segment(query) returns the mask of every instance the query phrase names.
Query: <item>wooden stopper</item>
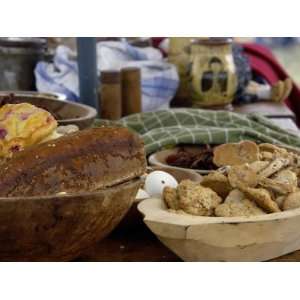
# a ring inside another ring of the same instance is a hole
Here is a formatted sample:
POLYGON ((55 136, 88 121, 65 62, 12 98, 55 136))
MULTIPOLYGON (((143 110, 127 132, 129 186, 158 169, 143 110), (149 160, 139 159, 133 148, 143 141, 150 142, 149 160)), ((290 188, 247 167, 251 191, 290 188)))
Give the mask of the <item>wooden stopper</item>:
POLYGON ((141 73, 139 68, 132 67, 128 67, 121 70, 122 84, 122 115, 125 116, 132 114, 142 112, 142 106, 141 83, 141 73))
POLYGON ((101 105, 101 118, 111 120, 116 120, 120 119, 122 115, 121 86, 121 76, 119 71, 107 70, 109 71, 102 71, 100 79, 101 81, 100 93, 101 103, 99 106, 101 105))

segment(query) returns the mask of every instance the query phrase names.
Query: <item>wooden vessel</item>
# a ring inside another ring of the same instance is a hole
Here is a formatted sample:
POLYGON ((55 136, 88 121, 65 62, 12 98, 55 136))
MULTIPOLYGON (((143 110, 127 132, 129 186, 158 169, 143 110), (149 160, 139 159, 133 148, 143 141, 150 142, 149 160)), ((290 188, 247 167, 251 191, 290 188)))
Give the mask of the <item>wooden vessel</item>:
POLYGON ((147 199, 140 203, 138 207, 139 211, 144 215, 144 222, 162 243, 185 261, 266 261, 292 252, 300 249, 300 208, 288 211, 259 216, 248 217, 234 217, 230 218, 216 217, 203 217, 188 215, 183 215, 169 212, 161 199, 147 199))
POLYGON ((130 208, 140 185, 140 179, 136 179, 96 192, 71 195, 60 195, 33 197, 20 197, 0 198, 0 261, 65 261, 70 260, 78 256, 86 248, 101 240, 111 232, 118 224, 130 208))
POLYGON ((10 104, 14 104, 26 102, 46 110, 50 112, 56 119, 60 125, 77 125, 81 129, 83 129, 91 127, 97 115, 97 111, 92 107, 82 104, 73 102, 66 100, 61 100, 62 97, 59 96, 55 98, 53 95, 49 95, 44 93, 35 92, 11 91, 0 91, 0 106, 8 103, 10 104))

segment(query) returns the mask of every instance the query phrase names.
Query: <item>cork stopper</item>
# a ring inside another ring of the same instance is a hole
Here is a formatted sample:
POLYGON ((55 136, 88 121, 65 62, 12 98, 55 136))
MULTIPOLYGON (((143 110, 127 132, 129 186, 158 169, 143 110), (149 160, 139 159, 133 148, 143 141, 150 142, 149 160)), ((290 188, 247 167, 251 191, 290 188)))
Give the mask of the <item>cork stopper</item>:
POLYGON ((113 70, 104 70, 106 71, 101 71, 101 83, 106 84, 119 84, 121 81, 121 75, 119 71, 113 70))
POLYGON ((122 68, 122 72, 123 74, 126 73, 134 74, 140 76, 140 68, 136 67, 124 67, 126 68, 122 68))

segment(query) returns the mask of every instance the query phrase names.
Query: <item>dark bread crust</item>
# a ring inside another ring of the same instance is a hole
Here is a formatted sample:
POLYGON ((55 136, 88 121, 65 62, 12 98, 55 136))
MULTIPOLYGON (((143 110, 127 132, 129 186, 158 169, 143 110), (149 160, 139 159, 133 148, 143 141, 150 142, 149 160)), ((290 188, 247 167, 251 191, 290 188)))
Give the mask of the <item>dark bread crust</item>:
POLYGON ((146 164, 143 142, 137 135, 124 128, 102 127, 104 128, 94 128, 81 131, 62 137, 58 139, 34 146, 15 154, 13 158, 0 165, 0 197, 17 196, 49 195, 61 192, 74 193, 92 191, 115 185, 130 180, 139 176, 145 172, 146 164))

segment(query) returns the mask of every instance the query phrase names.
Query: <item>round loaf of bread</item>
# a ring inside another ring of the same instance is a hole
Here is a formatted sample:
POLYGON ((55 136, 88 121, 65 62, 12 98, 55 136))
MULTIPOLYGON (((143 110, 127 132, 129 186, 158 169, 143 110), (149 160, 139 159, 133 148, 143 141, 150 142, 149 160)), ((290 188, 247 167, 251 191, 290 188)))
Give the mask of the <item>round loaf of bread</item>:
POLYGON ((141 175, 145 172, 146 162, 143 143, 137 134, 130 132, 127 128, 104 127, 102 128, 94 128, 81 131, 50 141, 30 147, 20 152, 15 154, 12 158, 1 164, 0 175, 0 197, 51 195, 63 192, 72 194, 93 191, 109 187, 128 181, 141 175))

